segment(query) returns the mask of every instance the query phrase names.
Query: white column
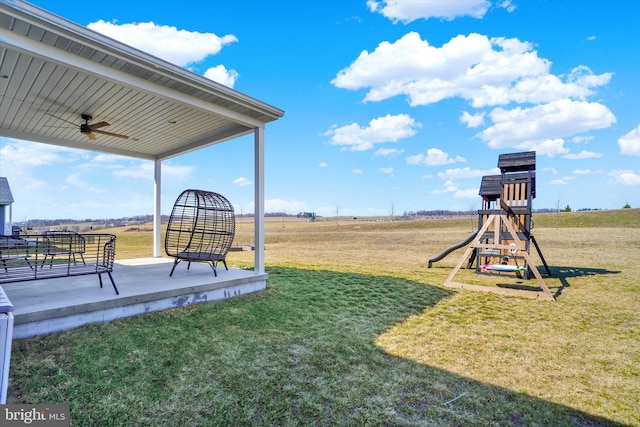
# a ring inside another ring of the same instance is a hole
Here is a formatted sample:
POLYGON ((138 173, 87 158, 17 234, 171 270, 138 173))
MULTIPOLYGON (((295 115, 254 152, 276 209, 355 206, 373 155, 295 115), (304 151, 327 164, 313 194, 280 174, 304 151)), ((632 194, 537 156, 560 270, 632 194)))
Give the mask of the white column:
POLYGON ((155 160, 154 167, 154 203, 153 226, 153 257, 161 257, 161 166, 162 160, 155 160))
MULTIPOLYGON (((13 235, 13 228, 12 209, 12 204, 9 204, 9 228, 8 233, 6 229, 5 232, 5 234, 13 235)), ((25 230, 25 234, 27 231, 28 230, 25 230)), ((3 216, 3 220, 4 222, 4 218, 3 216)))
POLYGON ((254 260, 254 271, 261 274, 265 272, 264 251, 265 244, 264 203, 264 126, 255 128, 254 135, 254 187, 255 191, 254 198, 254 204, 255 208, 254 215, 254 241, 255 245, 254 260))

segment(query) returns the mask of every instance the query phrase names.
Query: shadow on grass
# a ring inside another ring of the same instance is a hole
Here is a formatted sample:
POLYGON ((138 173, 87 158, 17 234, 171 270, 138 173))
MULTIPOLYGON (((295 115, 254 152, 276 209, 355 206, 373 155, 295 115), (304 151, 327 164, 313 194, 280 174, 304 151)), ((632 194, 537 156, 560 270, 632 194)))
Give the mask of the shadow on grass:
POLYGON ((550 266, 552 277, 558 278, 561 284, 554 297, 558 298, 562 293, 564 289, 570 287, 570 283, 567 279, 571 278, 601 275, 610 275, 619 274, 620 270, 612 270, 600 268, 593 268, 562 266, 550 266))
POLYGON ((545 425, 615 426, 622 425, 567 407, 462 377, 436 368, 392 356, 374 345, 375 337, 399 322, 428 310, 453 293, 442 288, 403 279, 360 274, 278 267, 269 269, 268 290, 257 294, 135 317, 36 338, 15 341, 11 368, 12 390, 25 403, 70 403, 73 425, 232 425, 236 426, 315 425, 417 426, 422 425, 498 426, 545 425))
POLYGON ((553 277, 559 277, 564 279, 574 277, 579 277, 597 275, 605 275, 618 274, 621 272, 618 270, 612 270, 600 268, 571 267, 565 266, 552 266, 551 269, 553 277))
POLYGON ((520 290, 530 292, 543 292, 542 288, 538 286, 526 285, 522 283, 496 283, 496 287, 503 288, 518 290, 520 290))
MULTIPOLYGON (((544 270, 540 270, 541 275, 544 277, 557 278, 560 282, 560 286, 556 288, 552 288, 554 299, 560 297, 564 289, 570 287, 570 282, 566 279, 570 278, 590 276, 619 274, 621 271, 598 268, 566 267, 568 266, 550 266, 550 275, 545 274, 544 270)), ((532 285, 520 282, 514 283, 496 283, 496 287, 525 291, 534 293, 543 291, 538 285, 532 285)), ((521 279, 513 274, 512 276, 513 279, 521 279)), ((531 272, 528 279, 532 279, 533 275, 531 272)), ((477 273, 481 275, 491 275, 484 273, 477 273)))

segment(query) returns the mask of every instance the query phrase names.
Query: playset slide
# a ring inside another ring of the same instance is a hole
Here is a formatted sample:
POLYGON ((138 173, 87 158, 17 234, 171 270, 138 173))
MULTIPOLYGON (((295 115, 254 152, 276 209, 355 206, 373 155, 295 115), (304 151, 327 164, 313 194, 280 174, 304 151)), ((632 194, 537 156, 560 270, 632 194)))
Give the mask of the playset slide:
POLYGON ((462 241, 458 243, 451 246, 438 255, 428 260, 427 268, 431 268, 433 262, 439 261, 455 250, 463 247, 471 243, 477 234, 477 231, 475 231, 462 241))

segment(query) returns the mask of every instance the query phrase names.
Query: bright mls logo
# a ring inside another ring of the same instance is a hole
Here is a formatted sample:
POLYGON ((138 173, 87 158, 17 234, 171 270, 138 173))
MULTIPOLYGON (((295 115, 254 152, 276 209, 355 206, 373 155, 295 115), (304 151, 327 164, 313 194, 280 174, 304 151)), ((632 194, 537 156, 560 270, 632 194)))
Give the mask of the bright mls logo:
POLYGON ((70 427, 69 404, 39 405, 11 404, 6 405, 0 405, 0 425, 9 427, 12 426, 23 426, 27 425, 32 426, 63 427, 70 427))

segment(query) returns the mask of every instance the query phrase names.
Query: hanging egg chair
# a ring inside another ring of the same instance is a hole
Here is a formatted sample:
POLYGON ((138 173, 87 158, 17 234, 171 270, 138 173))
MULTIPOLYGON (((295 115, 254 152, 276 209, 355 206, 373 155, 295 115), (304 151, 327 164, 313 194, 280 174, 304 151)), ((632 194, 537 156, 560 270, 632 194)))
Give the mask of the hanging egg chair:
POLYGON ((188 262, 187 270, 192 262, 204 262, 210 264, 216 277, 216 266, 221 261, 227 270, 226 256, 233 242, 235 231, 235 218, 233 206, 226 198, 217 193, 208 191, 188 189, 181 193, 174 204, 167 228, 165 240, 165 250, 167 255, 175 258, 170 277, 174 272, 176 265, 183 260, 188 262))

